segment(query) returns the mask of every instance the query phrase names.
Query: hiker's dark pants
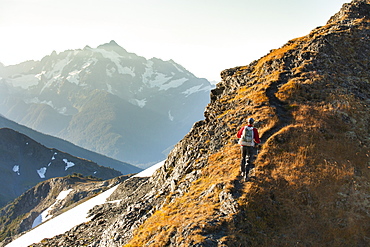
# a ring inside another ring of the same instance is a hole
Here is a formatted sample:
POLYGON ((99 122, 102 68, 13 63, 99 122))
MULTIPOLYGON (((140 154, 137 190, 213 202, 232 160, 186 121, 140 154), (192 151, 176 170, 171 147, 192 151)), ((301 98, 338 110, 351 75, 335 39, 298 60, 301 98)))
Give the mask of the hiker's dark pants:
POLYGON ((241 146, 241 171, 244 176, 247 176, 248 173, 251 168, 253 168, 253 164, 255 157, 255 147, 249 146, 241 146))

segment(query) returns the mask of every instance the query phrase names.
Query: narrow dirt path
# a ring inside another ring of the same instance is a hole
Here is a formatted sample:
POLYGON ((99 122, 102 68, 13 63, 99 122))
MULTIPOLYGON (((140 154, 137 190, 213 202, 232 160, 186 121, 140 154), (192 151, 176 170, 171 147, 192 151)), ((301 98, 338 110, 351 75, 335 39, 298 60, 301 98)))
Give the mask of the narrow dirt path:
MULTIPOLYGON (((277 98, 275 94, 279 91, 279 86, 285 84, 288 80, 288 73, 281 73, 278 80, 274 82, 271 82, 270 86, 266 90, 266 95, 268 98, 270 107, 275 108, 275 113, 279 120, 277 124, 267 131, 263 133, 261 138, 261 143, 266 143, 267 140, 276 133, 284 127, 288 125, 292 120, 292 116, 291 112, 287 109, 286 104, 277 98)), ((253 165, 249 172, 248 179, 255 178, 255 166, 253 165)), ((257 149, 256 159, 259 153, 257 149)))
POLYGON ((261 139, 262 143, 265 143, 271 136, 290 123, 292 119, 292 115, 291 114, 287 109, 286 104, 277 98, 275 94, 277 93, 280 85, 285 84, 288 80, 288 78, 287 73, 281 73, 279 77, 279 80, 275 82, 272 82, 270 86, 267 88, 266 93, 267 98, 268 97, 269 101, 269 105, 274 108, 275 108, 275 112, 279 120, 279 122, 272 128, 264 133, 261 139))

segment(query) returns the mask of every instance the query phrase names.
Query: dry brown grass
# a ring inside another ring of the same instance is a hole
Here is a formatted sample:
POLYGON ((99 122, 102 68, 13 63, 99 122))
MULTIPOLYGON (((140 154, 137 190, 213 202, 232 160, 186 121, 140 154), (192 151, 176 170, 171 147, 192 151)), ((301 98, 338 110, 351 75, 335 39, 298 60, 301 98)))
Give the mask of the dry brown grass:
POLYGON ((350 95, 336 92, 326 94, 322 90, 320 97, 328 100, 317 103, 299 102, 300 97, 296 97, 294 90, 300 90, 300 87, 281 87, 282 93, 288 102, 292 97, 297 105, 294 109, 292 124, 282 129, 269 139, 261 152, 257 161, 256 175, 260 180, 249 184, 244 190, 244 196, 239 199, 240 207, 246 212, 241 224, 229 226, 237 234, 231 234, 229 240, 232 247, 238 242, 247 243, 251 246, 363 246, 370 240, 369 229, 370 188, 369 183, 370 176, 369 161, 370 149, 362 144, 363 140, 369 137, 368 123, 370 114, 367 105, 350 95))
POLYGON ((193 183, 187 193, 180 197, 168 202, 161 210, 159 210, 140 227, 135 234, 135 237, 125 246, 166 246, 172 236, 177 235, 175 242, 182 246, 192 246, 205 240, 204 234, 213 232, 219 229, 222 225, 223 221, 215 220, 216 215, 218 215, 220 204, 219 194, 221 190, 229 190, 233 189, 232 182, 238 174, 238 170, 235 166, 235 162, 237 162, 239 154, 236 149, 232 148, 228 153, 222 152, 212 155, 209 160, 209 165, 203 171, 202 177, 193 183), (192 234, 185 237, 187 231, 192 234))
MULTIPOLYGON (((344 125, 338 111, 352 112, 356 110, 365 111, 359 103, 345 101, 342 97, 335 105, 311 105, 299 104, 294 110, 294 122, 279 131, 265 143, 256 162, 257 166, 255 173, 258 179, 244 184, 238 203, 240 212, 220 220, 217 216, 220 208, 219 194, 222 188, 216 185, 222 183, 224 189, 235 190, 233 181, 237 178, 239 167, 239 149, 237 145, 228 144, 219 152, 211 155, 200 179, 193 183, 188 193, 170 202, 140 227, 132 241, 126 246, 165 246, 171 237, 176 235, 179 246, 191 246, 204 241, 205 235, 223 229, 228 235, 221 240, 229 246, 243 246, 242 242, 249 246, 356 246, 367 240, 367 235, 370 229, 368 211, 369 213, 369 150, 348 141, 348 133, 352 129, 344 125), (361 169, 361 177, 355 174, 361 169), (189 235, 184 237, 186 230, 189 235)), ((259 114, 258 118, 266 123, 261 129, 261 133, 273 126, 276 121, 265 121, 269 115, 259 114)), ((231 117, 230 112, 225 114, 225 118, 231 117)), ((271 110, 266 106, 267 112, 271 115, 271 110)))
POLYGON ((304 64, 292 70, 297 75, 279 88, 276 97, 285 103, 286 109, 291 117, 290 122, 271 136, 262 147, 256 161, 255 175, 257 179, 243 184, 239 191, 241 196, 237 199, 239 210, 235 215, 219 218, 220 202, 219 195, 222 190, 235 191, 235 183, 239 170, 239 148, 233 141, 240 125, 246 117, 254 117, 259 123, 259 131, 262 136, 278 125, 280 121, 275 108, 270 106, 266 91, 272 83, 276 82, 283 71, 282 67, 276 66, 274 71, 269 66, 308 40, 316 38, 327 33, 332 24, 317 29, 308 36, 296 39, 259 60, 254 67, 240 67, 235 76, 243 75, 243 69, 250 71, 250 77, 259 77, 252 84, 240 88, 232 95, 222 95, 222 104, 232 106, 219 113, 217 119, 227 124, 229 135, 227 145, 209 157, 207 165, 202 171, 202 177, 193 183, 188 192, 181 197, 169 202, 141 226, 128 246, 162 246, 167 244, 171 236, 182 236, 175 240, 181 246, 190 246, 204 241, 206 235, 213 232, 222 231, 227 235, 221 239, 227 246, 366 246, 370 241, 370 148, 370 109, 366 104, 344 89, 337 86, 338 82, 316 71, 304 72, 304 64))

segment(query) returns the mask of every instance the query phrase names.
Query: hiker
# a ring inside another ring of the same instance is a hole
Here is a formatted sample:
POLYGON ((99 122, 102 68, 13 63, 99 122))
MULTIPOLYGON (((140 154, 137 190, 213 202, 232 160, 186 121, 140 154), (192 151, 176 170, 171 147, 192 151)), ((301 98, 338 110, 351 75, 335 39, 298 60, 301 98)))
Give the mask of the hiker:
POLYGON ((254 119, 250 118, 247 120, 248 124, 247 126, 243 126, 237 133, 237 137, 240 138, 238 143, 240 144, 241 148, 241 162, 240 166, 241 170, 241 176, 245 179, 243 180, 247 180, 250 169, 253 168, 253 162, 255 157, 256 151, 256 145, 261 142, 259 138, 258 130, 257 129, 253 127, 254 119))

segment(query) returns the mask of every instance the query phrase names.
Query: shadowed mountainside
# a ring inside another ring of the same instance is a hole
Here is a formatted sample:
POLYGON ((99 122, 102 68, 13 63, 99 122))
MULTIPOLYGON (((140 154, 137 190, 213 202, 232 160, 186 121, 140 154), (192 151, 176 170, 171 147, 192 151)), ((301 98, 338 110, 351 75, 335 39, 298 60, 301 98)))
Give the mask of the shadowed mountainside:
POLYGON ((40 182, 50 178, 64 176, 75 173, 79 173, 88 176, 92 176, 104 179, 110 179, 122 175, 122 173, 111 168, 98 165, 90 160, 82 159, 55 149, 48 148, 35 141, 27 136, 8 128, 0 128, 0 179, 2 182, 0 193, 0 206, 3 206, 16 198, 40 182))
POLYGON ((23 134, 40 143, 48 147, 57 149, 75 156, 80 157, 84 159, 91 160, 96 163, 100 165, 112 168, 119 171, 123 174, 127 174, 139 172, 142 169, 121 161, 119 161, 101 154, 90 151, 81 147, 75 145, 65 140, 59 138, 44 134, 19 124, 4 117, 0 115, 0 128, 7 128, 12 129, 23 134))

